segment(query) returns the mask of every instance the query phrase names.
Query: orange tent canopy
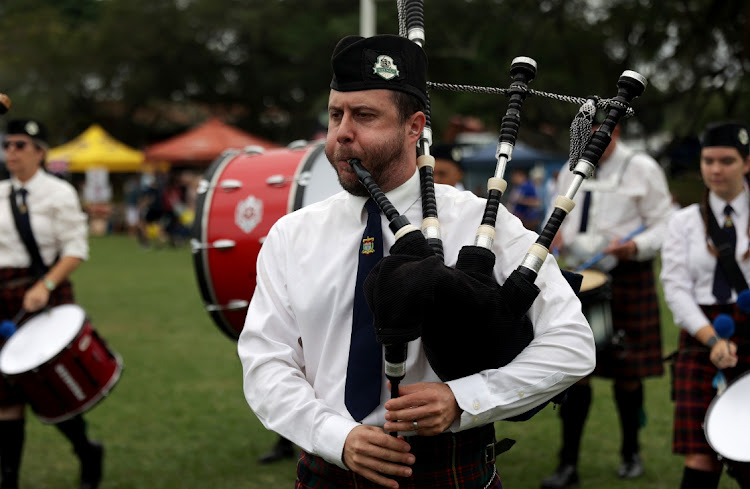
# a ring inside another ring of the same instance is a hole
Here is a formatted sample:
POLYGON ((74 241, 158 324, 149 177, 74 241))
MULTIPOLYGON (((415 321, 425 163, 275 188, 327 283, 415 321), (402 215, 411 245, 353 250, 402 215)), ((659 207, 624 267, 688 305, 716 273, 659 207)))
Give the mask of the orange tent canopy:
POLYGON ((219 156, 225 149, 241 149, 247 146, 256 145, 268 149, 279 148, 280 145, 258 137, 227 124, 216 118, 211 118, 202 124, 183 133, 166 140, 148 146, 145 150, 145 158, 149 161, 166 161, 177 163, 199 165, 207 165, 219 156))

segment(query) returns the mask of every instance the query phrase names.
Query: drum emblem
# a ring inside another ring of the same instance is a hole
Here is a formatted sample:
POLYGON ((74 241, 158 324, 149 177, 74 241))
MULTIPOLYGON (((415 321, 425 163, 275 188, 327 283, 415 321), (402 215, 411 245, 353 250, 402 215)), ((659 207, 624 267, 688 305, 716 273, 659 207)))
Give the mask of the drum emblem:
POLYGON ((237 204, 235 211, 235 222, 239 228, 243 230, 245 233, 249 233, 261 222, 263 215, 263 202, 251 195, 237 204))

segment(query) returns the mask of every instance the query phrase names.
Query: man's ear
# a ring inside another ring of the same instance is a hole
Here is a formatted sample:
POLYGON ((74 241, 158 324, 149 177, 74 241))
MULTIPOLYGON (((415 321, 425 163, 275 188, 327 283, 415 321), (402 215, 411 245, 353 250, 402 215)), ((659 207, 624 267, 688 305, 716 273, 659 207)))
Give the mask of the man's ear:
POLYGON ((424 113, 420 111, 418 111, 410 117, 409 122, 409 133, 410 139, 413 138, 415 143, 416 142, 423 130, 426 124, 426 117, 424 113))

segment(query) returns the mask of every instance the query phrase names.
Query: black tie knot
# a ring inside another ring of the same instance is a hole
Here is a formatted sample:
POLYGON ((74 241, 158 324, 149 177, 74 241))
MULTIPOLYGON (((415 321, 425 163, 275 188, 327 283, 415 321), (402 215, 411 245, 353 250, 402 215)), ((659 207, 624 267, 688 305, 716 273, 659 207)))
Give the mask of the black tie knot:
POLYGON ((732 216, 733 208, 728 203, 724 208, 723 212, 724 212, 725 217, 724 226, 722 226, 726 229, 731 228, 733 228, 733 223, 732 216))
POLYGON ((18 192, 21 197, 21 202, 19 208, 20 212, 24 215, 27 211, 27 200, 28 190, 22 187, 23 188, 20 188, 18 192))
POLYGON ((365 206, 365 208, 369 215, 370 214, 380 214, 380 209, 376 202, 371 198, 370 198, 366 201, 365 206))

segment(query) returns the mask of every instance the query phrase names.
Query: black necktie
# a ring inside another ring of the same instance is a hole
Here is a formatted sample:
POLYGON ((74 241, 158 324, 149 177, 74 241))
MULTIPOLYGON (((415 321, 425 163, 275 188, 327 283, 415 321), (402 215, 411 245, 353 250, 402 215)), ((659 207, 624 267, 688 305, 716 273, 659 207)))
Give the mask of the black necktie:
POLYGON ((32 234, 28 209, 27 200, 28 191, 24 188, 20 188, 18 192, 21 197, 21 203, 18 208, 20 213, 19 218, 19 226, 23 229, 19 229, 19 232, 26 232, 32 234))
POLYGON ((22 202, 20 207, 19 208, 21 214, 26 215, 27 220, 28 218, 28 213, 27 200, 28 190, 24 188, 20 188, 22 189, 19 189, 19 193, 21 196, 22 202))
POLYGON ((585 191, 584 195, 584 199, 582 209, 582 215, 580 223, 579 232, 586 232, 587 228, 590 207, 591 201, 591 191, 585 191))
POLYGON ((380 211, 374 200, 368 199, 365 205, 368 215, 367 224, 360 245, 358 266, 354 299, 351 341, 347 371, 345 394, 345 405, 355 420, 360 421, 379 405, 383 372, 382 361, 382 347, 376 340, 372 314, 364 296, 363 284, 370 271, 383 255, 383 249, 380 211))
MULTIPOLYGON (((731 288, 726 274, 717 261, 714 276, 713 293, 719 303, 723 304, 728 302, 731 296, 731 288)), ((722 230, 726 237, 732 252, 733 257, 736 244, 736 230, 733 224, 731 215, 733 210, 730 205, 726 205, 724 209, 725 221, 722 230)))

